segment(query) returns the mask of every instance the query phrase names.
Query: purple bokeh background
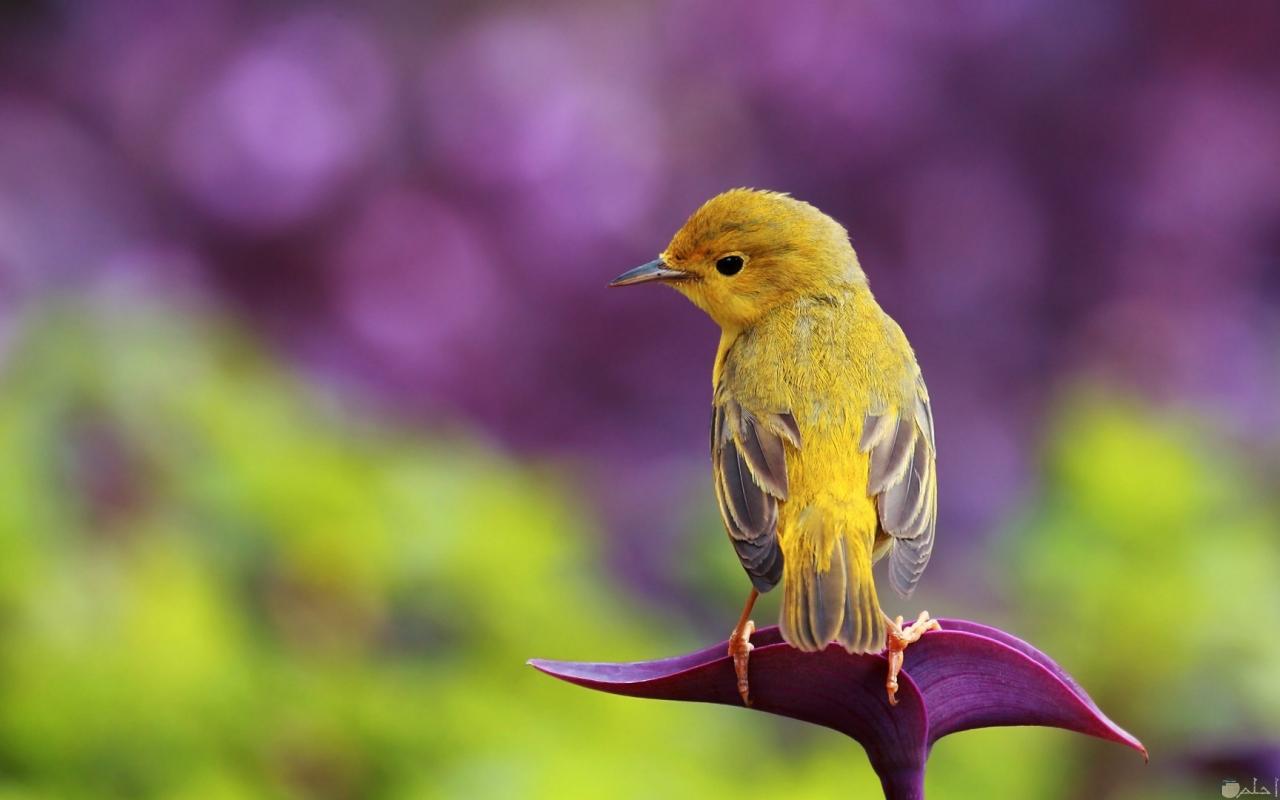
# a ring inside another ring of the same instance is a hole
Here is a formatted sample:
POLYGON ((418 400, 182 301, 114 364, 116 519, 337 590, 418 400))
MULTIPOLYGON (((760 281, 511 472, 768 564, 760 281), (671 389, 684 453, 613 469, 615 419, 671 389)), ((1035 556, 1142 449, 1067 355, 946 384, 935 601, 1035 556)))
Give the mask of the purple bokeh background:
MULTIPOLYGON (((731 14, 713 2, 550 6, 535 13, 510 4, 258 3, 230 0, 107 0, 6 5, 0 13, 0 320, 0 344, 17 311, 63 293, 105 290, 190 298, 228 310, 320 383, 397 421, 429 429, 465 425, 518 454, 574 462, 622 541, 630 530, 672 531, 679 509, 653 498, 687 495, 688 477, 702 469, 714 329, 690 305, 659 291, 606 292, 607 279, 655 254, 692 209, 713 193, 739 184, 783 190, 815 203, 847 225, 880 300, 912 338, 933 394, 944 478, 940 549, 988 531, 1025 492, 1040 418, 1062 382, 1099 375, 1162 400, 1205 410, 1241 441, 1275 441, 1280 415, 1280 4, 1267 0, 1108 3, 980 2, 930 8, 865 3, 739 4, 731 14)), ((640 583, 661 571, 647 547, 628 563, 640 583)))

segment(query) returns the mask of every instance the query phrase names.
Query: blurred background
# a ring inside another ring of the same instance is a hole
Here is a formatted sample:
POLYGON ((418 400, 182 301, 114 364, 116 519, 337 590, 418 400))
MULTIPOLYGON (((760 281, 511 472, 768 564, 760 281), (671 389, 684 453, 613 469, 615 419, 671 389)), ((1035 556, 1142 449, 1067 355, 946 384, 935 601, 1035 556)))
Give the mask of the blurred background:
MULTIPOLYGON (((0 798, 198 798, 879 797, 862 751, 837 734, 726 708, 651 703, 589 694, 533 673, 526 657, 613 660, 667 656, 726 637, 748 587, 716 518, 705 440, 716 329, 692 306, 665 289, 604 290, 616 273, 652 258, 700 201, 734 185, 781 189, 814 203, 847 225, 879 299, 914 342, 934 399, 942 482, 938 544, 919 593, 889 610, 970 617, 1011 630, 1050 653, 1153 753, 1148 767, 1128 751, 1051 729, 987 730, 943 740, 929 764, 932 797, 1199 798, 1218 796, 1221 780, 1280 776, 1280 4, 1267 0, 1084 3, 978 0, 966 4, 820 3, 488 3, 9 0, 0 18, 0 798)), ((772 595, 755 614, 762 625, 776 618, 772 595)))

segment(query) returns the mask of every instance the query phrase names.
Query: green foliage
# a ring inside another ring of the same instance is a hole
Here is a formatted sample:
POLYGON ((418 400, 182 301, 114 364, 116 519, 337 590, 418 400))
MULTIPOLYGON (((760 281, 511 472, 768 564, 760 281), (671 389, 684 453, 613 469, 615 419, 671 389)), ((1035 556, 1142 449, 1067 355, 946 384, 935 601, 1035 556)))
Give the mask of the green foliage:
MULTIPOLYGON (((857 747, 836 734, 724 708, 646 703, 578 691, 532 672, 526 657, 639 659, 670 654, 694 645, 659 625, 604 574, 592 531, 565 484, 450 433, 416 434, 361 425, 370 413, 328 403, 223 328, 129 309, 68 307, 28 321, 6 367, 0 399, 0 740, 0 798, 593 797, 879 797, 878 786, 857 747)), ((1275 515, 1242 466, 1191 427, 1103 396, 1068 405, 1049 442, 1045 490, 992 557, 1015 576, 1023 634, 1062 660, 1119 720, 1149 742, 1158 758, 1213 730, 1267 730, 1280 708, 1272 675, 1280 661, 1272 631, 1280 621, 1275 515)), ((931 794, 952 798, 1003 796, 1068 797, 1105 790, 1097 770, 1132 771, 1128 757, 1057 732, 1000 730, 955 737, 939 745, 928 774, 931 794)), ((678 584, 692 594, 709 584, 732 615, 743 584, 706 502, 695 502, 678 584)), ((1141 796, 1129 776, 1124 796, 1141 796)))
MULTIPOLYGON (((1005 572, 1014 577, 1021 621, 1014 629, 1056 657, 1112 716, 1143 739, 1160 765, 1201 746, 1280 735, 1280 640, 1273 633, 1280 628, 1280 520, 1250 467, 1208 430, 1187 418, 1153 411, 1133 401, 1100 392, 1082 392, 1065 402, 1047 443, 1044 492, 1011 530, 1005 572)), ((1087 743, 1073 749, 1072 774, 1121 770, 1121 754, 1087 743)), ((1112 783, 1115 793, 1137 793, 1112 783)))
MULTIPOLYGON (((0 586, 0 789, 13 797, 707 797, 742 786, 741 771, 772 758, 758 792, 789 786, 819 794, 835 768, 826 756, 771 757, 768 725, 752 727, 731 710, 659 705, 589 695, 540 676, 523 664, 527 657, 653 657, 690 644, 664 640, 644 617, 627 608, 600 570, 588 530, 559 485, 451 435, 421 439, 362 427, 334 409, 323 410, 297 385, 221 329, 132 312, 72 307, 29 325, 8 366, 0 404, 0 586)), ((837 740, 823 751, 839 755, 841 780, 875 790, 855 747, 837 740)))

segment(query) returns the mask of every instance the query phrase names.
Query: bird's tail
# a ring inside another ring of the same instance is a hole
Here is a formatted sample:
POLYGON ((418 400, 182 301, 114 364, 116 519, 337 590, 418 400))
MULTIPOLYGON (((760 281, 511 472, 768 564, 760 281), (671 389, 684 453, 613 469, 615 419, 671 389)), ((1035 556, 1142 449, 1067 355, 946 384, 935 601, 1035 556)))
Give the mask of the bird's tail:
POLYGON ((874 535, 846 529, 816 507, 803 514, 794 529, 784 562, 784 586, 780 625, 782 636, 792 646, 804 651, 819 651, 835 640, 851 653, 878 652, 884 648, 885 628, 873 581, 871 548, 874 535))

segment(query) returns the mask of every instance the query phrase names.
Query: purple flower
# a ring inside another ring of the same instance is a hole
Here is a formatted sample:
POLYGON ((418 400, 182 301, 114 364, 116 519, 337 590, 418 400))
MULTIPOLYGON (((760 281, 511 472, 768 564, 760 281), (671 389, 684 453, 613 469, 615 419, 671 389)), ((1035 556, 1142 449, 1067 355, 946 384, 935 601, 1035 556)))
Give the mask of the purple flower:
POLYGON ((382 142, 392 115, 392 77, 381 39, 359 19, 323 12, 309 12, 266 29, 234 55, 208 85, 193 92, 177 119, 172 136, 171 163, 178 184, 199 209, 232 226, 249 231, 274 232, 305 221, 339 198, 350 180, 369 161, 382 142))
MULTIPOLYGON (((859 741, 880 778, 887 798, 922 798, 925 763, 933 743, 947 734, 984 727, 1012 725, 1036 725, 1062 728, 1124 744, 1147 756, 1144 746, 1105 715, 1071 677, 1038 649, 1002 631, 967 620, 943 619, 942 630, 929 633, 907 649, 896 708, 889 705, 884 686, 887 663, 882 655, 851 655, 834 645, 817 654, 802 653, 783 642, 775 626, 756 632, 749 668, 754 709, 833 728, 859 741)), ((617 694, 649 698, 741 705, 726 642, 682 657, 638 663, 584 663, 531 660, 530 665, 550 675, 586 687, 617 694)))

